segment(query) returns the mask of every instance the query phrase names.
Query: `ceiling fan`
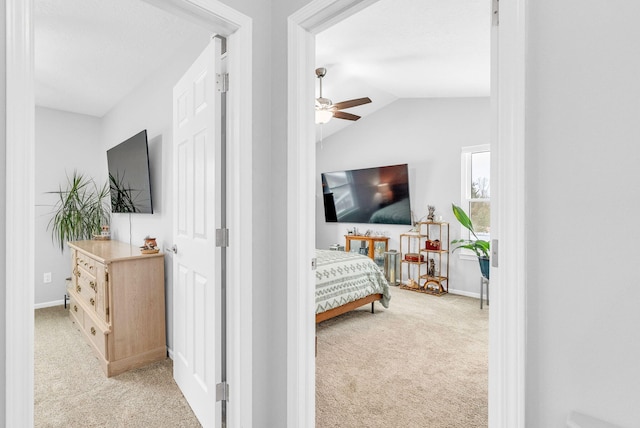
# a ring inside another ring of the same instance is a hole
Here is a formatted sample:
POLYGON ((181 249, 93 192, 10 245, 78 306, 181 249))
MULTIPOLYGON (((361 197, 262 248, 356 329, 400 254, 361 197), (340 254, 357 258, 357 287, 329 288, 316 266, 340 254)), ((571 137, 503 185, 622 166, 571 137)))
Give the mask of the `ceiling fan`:
POLYGON ((367 97, 349 100, 333 104, 331 100, 322 96, 322 78, 326 75, 327 69, 322 67, 315 70, 317 76, 319 80, 319 98, 316 99, 315 107, 316 111, 315 120, 316 124, 323 124, 328 122, 333 117, 341 119, 356 121, 356 120, 360 119, 360 116, 342 111, 341 110, 373 102, 367 97))

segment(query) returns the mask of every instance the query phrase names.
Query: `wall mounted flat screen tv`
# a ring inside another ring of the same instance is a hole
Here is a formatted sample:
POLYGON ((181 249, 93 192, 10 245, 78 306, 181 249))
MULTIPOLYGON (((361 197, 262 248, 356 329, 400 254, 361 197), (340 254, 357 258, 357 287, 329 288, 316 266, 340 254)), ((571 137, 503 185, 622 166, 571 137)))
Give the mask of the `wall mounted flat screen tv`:
POLYGON ((325 214, 326 222, 373 223, 411 225, 411 212, 409 194, 409 181, 407 164, 343 171, 321 173, 325 214))
POLYGON ((111 208, 113 213, 153 213, 150 178, 147 132, 144 130, 107 151, 107 155, 111 201, 111 208))

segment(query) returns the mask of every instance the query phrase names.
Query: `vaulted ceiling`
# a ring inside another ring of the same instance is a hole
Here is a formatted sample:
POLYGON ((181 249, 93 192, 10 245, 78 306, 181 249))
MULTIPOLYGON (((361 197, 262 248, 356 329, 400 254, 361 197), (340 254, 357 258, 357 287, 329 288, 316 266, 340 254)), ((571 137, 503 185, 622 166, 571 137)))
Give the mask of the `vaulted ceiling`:
MULTIPOLYGON (((372 103, 344 111, 365 116, 399 98, 452 97, 489 97, 490 67, 490 2, 474 0, 381 0, 317 35, 316 40, 316 67, 327 67, 327 74, 323 81, 323 95, 335 102, 367 96, 372 99, 372 103)), ((334 119, 322 127, 324 137, 354 122, 334 119)))
MULTIPOLYGON (((374 100, 371 104, 347 110, 353 113, 365 116, 399 98, 434 97, 489 96, 489 78, 490 2, 474 0, 381 0, 316 36, 317 65, 329 69, 323 83, 324 95, 335 102, 367 96, 374 100)), ((35 0, 35 68, 37 105, 101 117, 119 101, 170 59, 188 41, 208 36, 208 31, 139 0, 35 0)), ((324 127, 325 136, 353 122, 334 119, 324 127)))

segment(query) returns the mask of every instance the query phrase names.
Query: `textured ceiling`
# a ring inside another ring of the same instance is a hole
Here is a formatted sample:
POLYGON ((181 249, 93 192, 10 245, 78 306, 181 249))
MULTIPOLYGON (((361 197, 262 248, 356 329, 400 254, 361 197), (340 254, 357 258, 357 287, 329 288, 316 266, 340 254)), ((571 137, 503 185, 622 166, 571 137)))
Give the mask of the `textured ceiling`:
POLYGON ((101 117, 157 69, 170 60, 171 56, 187 42, 198 37, 206 37, 209 32, 139 0, 35 0, 34 8, 35 54, 35 95, 36 105, 101 117))
MULTIPOLYGON (((363 117, 399 98, 448 97, 468 97, 489 96, 490 68, 490 0, 380 0, 367 8, 326 30, 316 35, 316 66, 328 68, 327 74, 323 81, 323 95, 334 102, 369 96, 373 103, 345 110, 363 117)), ((322 128, 323 135, 327 136, 354 122, 333 119, 322 128)))

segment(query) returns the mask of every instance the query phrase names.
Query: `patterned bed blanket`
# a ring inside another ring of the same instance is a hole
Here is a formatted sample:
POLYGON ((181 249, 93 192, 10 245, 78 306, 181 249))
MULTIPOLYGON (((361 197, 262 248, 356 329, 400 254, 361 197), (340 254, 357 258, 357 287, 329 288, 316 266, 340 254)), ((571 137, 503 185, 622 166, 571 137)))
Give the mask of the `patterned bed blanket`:
POLYGON ((316 273, 316 314, 318 314, 372 294, 382 294, 381 304, 388 309, 390 297, 388 283, 382 271, 369 257, 355 253, 350 252, 316 249, 317 262, 316 273))

